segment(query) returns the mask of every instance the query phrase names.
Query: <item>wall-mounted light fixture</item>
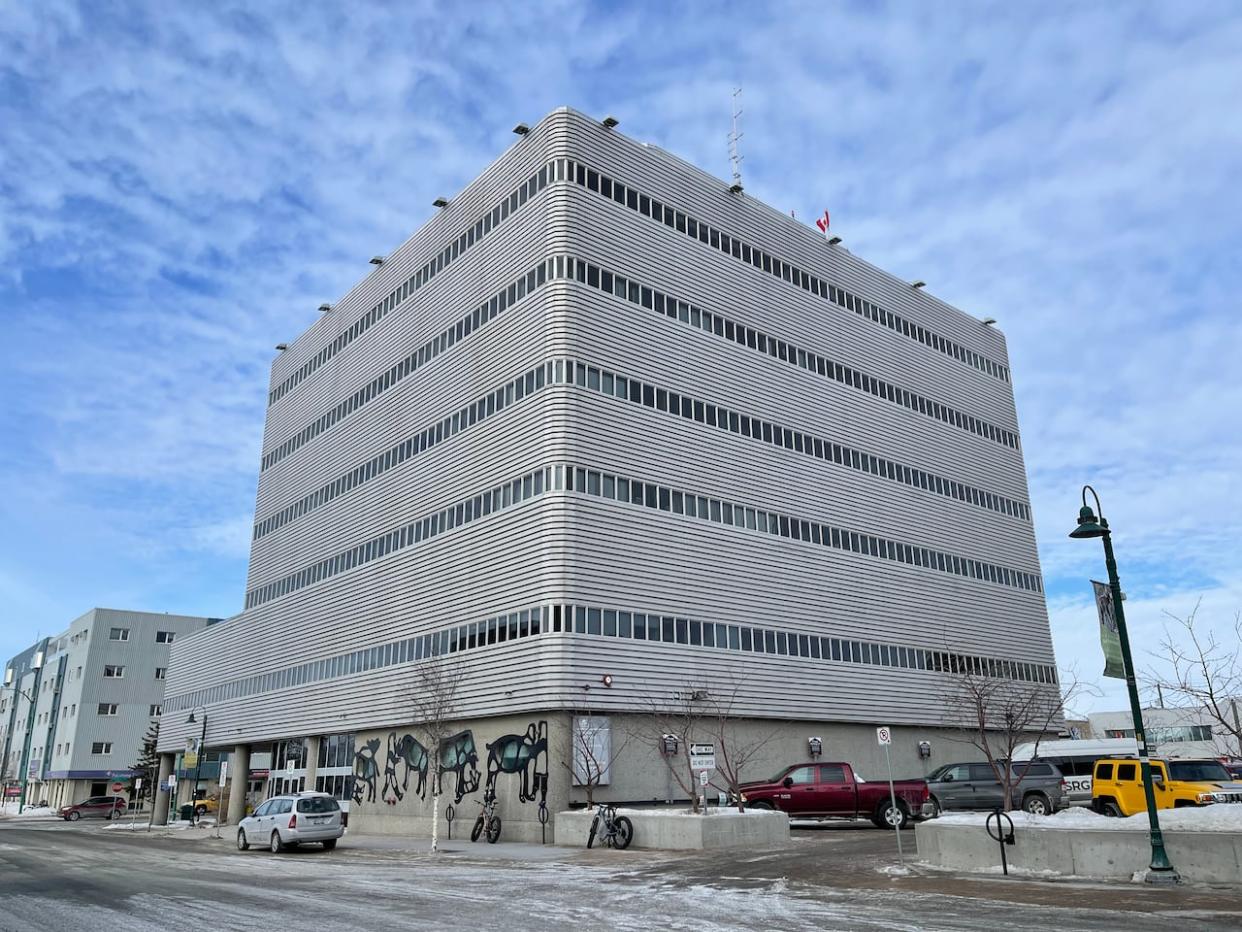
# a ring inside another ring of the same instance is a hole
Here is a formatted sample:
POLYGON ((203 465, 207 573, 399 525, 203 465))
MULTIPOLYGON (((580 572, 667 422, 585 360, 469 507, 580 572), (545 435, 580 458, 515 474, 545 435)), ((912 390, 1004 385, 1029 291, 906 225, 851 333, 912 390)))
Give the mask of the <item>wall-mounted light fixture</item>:
POLYGON ((279 343, 275 345, 275 349, 281 352, 288 350, 288 344, 284 343, 279 343))
POLYGON ((982 324, 986 326, 991 326, 997 323, 995 318, 988 317, 982 320, 982 324))
POLYGON ((530 128, 527 124, 520 122, 514 126, 512 132, 520 136, 524 136, 530 132, 530 128))
POLYGON ((446 198, 442 197, 438 197, 433 200, 433 206, 438 208, 442 208, 447 207, 449 202, 446 198))
POLYGON ((743 192, 743 188, 742 183, 738 182, 731 185, 730 184, 729 191, 735 194, 739 194, 743 192))
POLYGON ((830 246, 836 246, 842 242, 842 238, 838 236, 833 236, 827 240, 830 246))
POLYGON ((606 115, 601 122, 603 126, 608 129, 613 129, 620 123, 613 115, 606 115))
POLYGON ((678 754, 679 743, 679 739, 676 735, 668 734, 664 734, 661 739, 660 749, 663 754, 671 756, 678 754))
POLYGON ((926 282, 922 280, 916 280, 912 282, 910 287, 914 289, 921 289, 926 286, 926 282))
POLYGON ((603 674, 600 681, 605 688, 611 688, 613 681, 613 676, 610 674, 603 674))
POLYGON ((322 313, 326 313, 332 310, 332 305, 328 303, 323 303, 318 306, 318 311, 322 313))
POLYGON ((924 740, 918 742, 918 754, 921 759, 927 759, 931 757, 932 753, 932 748, 929 741, 924 740))
POLYGON ((383 265, 385 260, 382 256, 374 256, 368 261, 373 265, 378 267, 383 265))
POLYGON ((808 740, 808 751, 812 759, 818 758, 822 754, 823 744, 821 737, 810 737, 808 740))

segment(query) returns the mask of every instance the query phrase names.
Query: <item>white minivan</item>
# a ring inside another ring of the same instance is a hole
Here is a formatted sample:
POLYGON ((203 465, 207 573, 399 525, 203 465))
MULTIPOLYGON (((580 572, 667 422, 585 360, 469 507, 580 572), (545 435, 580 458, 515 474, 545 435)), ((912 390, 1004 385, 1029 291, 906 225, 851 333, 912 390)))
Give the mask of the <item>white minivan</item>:
POLYGON ((1092 806, 1092 778, 1095 760, 1112 757, 1133 757, 1137 755, 1137 744, 1135 738, 1110 738, 1108 739, 1053 740, 1022 744, 1015 748, 1012 759, 1016 762, 1035 759, 1052 763, 1060 770, 1067 790, 1067 803, 1074 806, 1092 806))
POLYGON ((239 823, 237 835, 237 848, 245 852, 251 845, 267 846, 273 853, 278 853, 286 848, 309 842, 320 842, 326 850, 332 850, 345 830, 340 806, 334 797, 325 793, 312 791, 276 796, 262 803, 254 812, 239 823))

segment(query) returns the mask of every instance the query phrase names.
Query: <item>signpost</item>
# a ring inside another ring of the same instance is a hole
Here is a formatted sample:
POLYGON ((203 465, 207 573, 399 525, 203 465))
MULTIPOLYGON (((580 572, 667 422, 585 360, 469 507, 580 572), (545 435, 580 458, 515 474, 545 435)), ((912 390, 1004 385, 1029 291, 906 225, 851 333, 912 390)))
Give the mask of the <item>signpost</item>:
POLYGON ((228 765, 228 761, 222 761, 219 765, 219 771, 217 795, 217 810, 215 816, 215 837, 220 838, 220 825, 224 816, 224 790, 227 785, 228 765))
POLYGON ((691 769, 699 773, 700 784, 704 789, 704 804, 706 804, 706 796, 705 789, 709 782, 709 772, 716 767, 713 744, 691 744, 689 748, 690 762, 691 769))
POLYGON ((884 748, 885 753, 890 791, 890 803, 897 822, 894 827, 897 840, 899 859, 904 860, 904 855, 902 850, 901 829, 902 817, 896 801, 894 784, 891 763, 890 747, 892 742, 892 737, 890 728, 886 726, 881 726, 876 729, 878 744, 884 748))

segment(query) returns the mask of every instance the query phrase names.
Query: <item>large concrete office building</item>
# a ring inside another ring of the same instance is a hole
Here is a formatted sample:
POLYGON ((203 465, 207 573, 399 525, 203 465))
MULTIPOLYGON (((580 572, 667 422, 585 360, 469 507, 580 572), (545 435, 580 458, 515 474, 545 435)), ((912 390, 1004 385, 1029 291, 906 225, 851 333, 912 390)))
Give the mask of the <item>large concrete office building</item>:
MULTIPOLYGON (((1056 677, 1005 341, 1001 332, 863 261, 809 227, 667 153, 566 108, 544 118, 279 355, 273 366, 244 610, 234 619, 175 645, 162 747, 172 752, 198 727, 183 723, 197 706, 208 714, 207 745, 241 751, 275 744, 280 787, 324 785, 322 767, 354 777, 352 823, 379 830, 417 829, 430 801, 411 700, 420 667, 436 656, 460 669, 459 736, 441 751, 452 770, 444 790, 460 803, 495 784, 508 837, 538 837, 535 796, 555 810, 582 797, 566 767, 573 715, 607 719, 615 736, 643 731, 642 709, 689 694, 734 696, 732 714, 773 737, 752 776, 807 758, 809 737, 822 738, 824 759, 848 759, 876 771, 875 724, 894 725, 899 769, 923 772, 918 743, 929 742, 933 763, 961 756, 943 715, 948 670, 970 667, 1054 690, 1056 677)), ((654 734, 626 743, 603 795, 630 801, 685 797, 670 781, 654 734)))
POLYGON ((44 802, 57 806, 104 794, 131 795, 142 743, 152 723, 161 716, 170 650, 176 639, 204 629, 220 619, 95 608, 73 621, 63 633, 39 641, 6 662, 0 697, 0 770, 6 796, 20 796, 24 788, 27 803, 44 802))

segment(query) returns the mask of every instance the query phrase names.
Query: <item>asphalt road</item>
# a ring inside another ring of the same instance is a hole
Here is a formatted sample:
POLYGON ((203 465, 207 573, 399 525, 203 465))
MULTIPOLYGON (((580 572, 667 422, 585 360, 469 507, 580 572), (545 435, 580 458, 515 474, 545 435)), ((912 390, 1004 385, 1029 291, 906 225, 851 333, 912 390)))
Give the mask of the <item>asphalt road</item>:
POLYGON ((675 856, 638 851, 575 851, 527 845, 450 843, 448 852, 435 856, 400 839, 345 838, 335 852, 308 849, 275 856, 266 851, 236 852, 228 836, 217 842, 202 830, 165 835, 103 830, 102 823, 0 822, 0 928, 1 932, 200 929, 213 930, 325 928, 337 930, 437 929, 538 930, 542 929, 847 930, 1111 930, 1177 932, 1242 928, 1242 892, 1208 887, 1155 890, 1140 886, 971 878, 914 868, 898 862, 891 834, 846 824, 798 832, 788 849, 675 856))

